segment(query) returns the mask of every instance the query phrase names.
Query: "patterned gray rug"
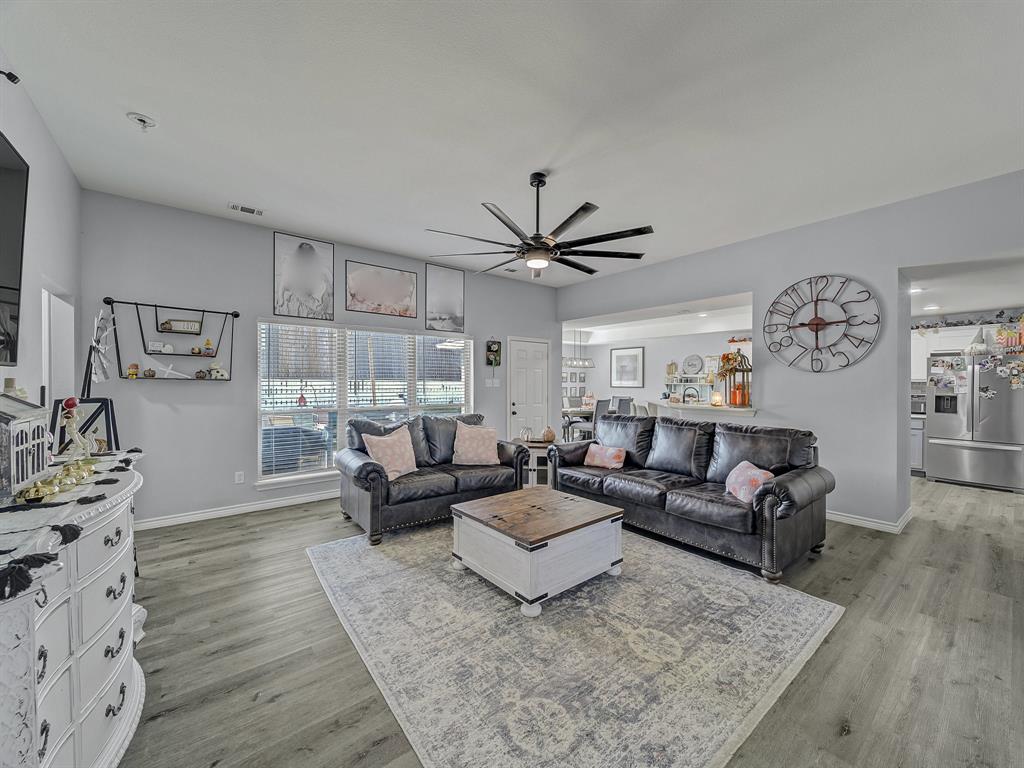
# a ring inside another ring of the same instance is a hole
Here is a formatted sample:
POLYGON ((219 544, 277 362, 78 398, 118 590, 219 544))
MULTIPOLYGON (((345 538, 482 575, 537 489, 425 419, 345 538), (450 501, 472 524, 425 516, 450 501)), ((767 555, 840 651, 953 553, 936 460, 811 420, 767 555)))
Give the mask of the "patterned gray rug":
POLYGON ((370 547, 364 535, 309 548, 308 555, 338 615, 425 768, 474 768, 630 766, 711 768, 725 764, 839 620, 843 608, 782 586, 770 586, 756 576, 629 532, 623 531, 623 574, 618 577, 604 575, 548 601, 539 619, 523 618, 515 600, 470 571, 457 572, 450 569, 451 526, 439 525, 388 535, 381 546, 370 547))

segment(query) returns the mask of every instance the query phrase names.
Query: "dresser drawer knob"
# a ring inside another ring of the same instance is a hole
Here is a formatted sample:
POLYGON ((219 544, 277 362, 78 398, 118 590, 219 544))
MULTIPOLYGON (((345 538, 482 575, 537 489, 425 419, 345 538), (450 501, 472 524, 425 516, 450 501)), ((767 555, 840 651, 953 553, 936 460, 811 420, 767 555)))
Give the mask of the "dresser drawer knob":
POLYGON ((41 608, 45 607, 48 603, 48 594, 44 584, 40 588, 40 594, 35 597, 35 602, 38 607, 41 608))
POLYGON ((108 586, 106 590, 106 597, 116 600, 120 598, 125 591, 127 580, 126 574, 122 571, 119 582, 120 586, 117 590, 114 586, 108 586))
POLYGON ((120 526, 115 528, 115 534, 113 538, 110 534, 106 535, 103 542, 105 546, 113 548, 119 544, 122 538, 122 530, 120 526))
POLYGON ((105 717, 115 717, 119 715, 125 702, 126 694, 126 683, 121 683, 119 691, 120 697, 118 705, 116 707, 112 704, 108 704, 105 711, 105 717))
POLYGON ((42 762, 47 752, 50 729, 50 725, 47 720, 43 720, 40 729, 40 737, 42 744, 38 752, 38 760, 42 762))
POLYGON ((45 646, 40 646, 37 655, 37 660, 41 663, 41 667, 37 675, 37 684, 42 682, 46 675, 48 656, 48 652, 45 646))
POLYGON ((104 652, 104 656, 114 660, 123 650, 126 634, 125 629, 121 628, 118 634, 119 643, 116 648, 111 645, 107 645, 104 652))

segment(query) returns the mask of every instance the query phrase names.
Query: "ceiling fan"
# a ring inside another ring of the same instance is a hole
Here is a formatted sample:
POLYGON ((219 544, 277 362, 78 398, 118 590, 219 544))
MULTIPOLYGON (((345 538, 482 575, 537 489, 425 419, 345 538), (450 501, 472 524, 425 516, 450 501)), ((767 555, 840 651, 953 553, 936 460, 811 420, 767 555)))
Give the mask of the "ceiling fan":
POLYGON ((553 263, 560 264, 591 275, 596 274, 596 270, 587 265, 569 258, 569 256, 607 258, 641 259, 645 253, 601 250, 580 250, 580 247, 654 233, 651 225, 599 235, 564 241, 559 240, 569 229, 586 219, 598 209, 597 205, 586 201, 574 212, 546 236, 540 234, 540 190, 546 183, 546 173, 537 171, 530 175, 530 184, 536 192, 535 234, 529 235, 521 228, 494 203, 481 203, 484 207, 508 228, 518 239, 519 243, 510 243, 428 228, 427 231, 460 237, 504 247, 509 250, 480 252, 437 254, 429 258, 472 255, 515 254, 511 258, 474 274, 482 274, 520 260, 531 270, 533 279, 539 278, 543 270, 553 263))

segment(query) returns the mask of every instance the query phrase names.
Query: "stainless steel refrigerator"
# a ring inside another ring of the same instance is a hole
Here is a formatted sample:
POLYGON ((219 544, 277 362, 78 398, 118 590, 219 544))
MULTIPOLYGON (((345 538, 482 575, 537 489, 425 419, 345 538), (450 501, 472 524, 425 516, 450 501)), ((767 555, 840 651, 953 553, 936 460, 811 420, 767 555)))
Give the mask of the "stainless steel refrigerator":
POLYGON ((928 478, 989 486, 1024 492, 1024 386, 1024 355, 1006 355, 998 360, 989 355, 973 357, 955 354, 935 354, 928 360, 926 465, 928 478))

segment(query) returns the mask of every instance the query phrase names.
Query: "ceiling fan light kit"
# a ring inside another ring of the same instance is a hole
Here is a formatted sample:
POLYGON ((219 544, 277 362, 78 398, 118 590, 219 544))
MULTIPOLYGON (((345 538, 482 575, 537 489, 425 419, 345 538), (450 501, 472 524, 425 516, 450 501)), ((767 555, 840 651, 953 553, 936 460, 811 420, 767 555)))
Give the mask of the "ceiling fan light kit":
POLYGON ((646 226, 567 241, 559 240, 567 231, 587 218, 597 210, 598 206, 589 202, 584 203, 546 236, 540 233, 540 189, 546 185, 547 174, 537 170, 530 175, 530 184, 535 190, 535 234, 529 235, 509 217, 494 203, 482 203, 483 207, 498 219, 517 239, 519 243, 510 243, 434 229, 426 229, 431 232, 460 237, 503 247, 508 250, 478 252, 435 254, 429 258, 477 255, 511 255, 511 258, 475 273, 480 274, 492 271, 517 261, 523 261, 534 279, 540 278, 547 267, 555 263, 592 275, 597 273, 596 269, 567 257, 614 258, 641 259, 644 253, 600 250, 579 250, 584 246, 645 235, 653 233, 653 227, 646 226))

